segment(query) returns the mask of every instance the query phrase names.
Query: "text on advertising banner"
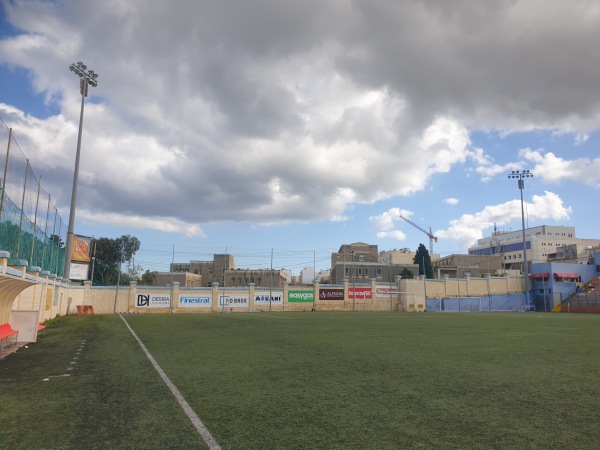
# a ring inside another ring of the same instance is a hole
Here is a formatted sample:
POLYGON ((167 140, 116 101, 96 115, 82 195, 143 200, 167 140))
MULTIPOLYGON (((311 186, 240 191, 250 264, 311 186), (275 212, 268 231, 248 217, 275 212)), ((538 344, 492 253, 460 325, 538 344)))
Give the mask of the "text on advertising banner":
POLYGON ((219 307, 249 307, 249 294, 226 294, 219 296, 219 307))
POLYGON ((337 288, 335 289, 320 289, 319 294, 319 299, 322 300, 344 300, 344 289, 337 288))
POLYGON ((257 304, 265 305, 269 303, 274 304, 283 305, 283 293, 280 291, 271 291, 273 292, 265 291, 256 291, 254 294, 254 303, 257 304), (269 296, 272 297, 269 302, 269 296))
POLYGON ((70 274, 69 278, 72 280, 84 280, 82 281, 88 280, 88 274, 89 264, 85 263, 71 263, 70 268, 70 274))
POLYGON ((207 294, 197 295, 179 295, 179 302, 178 307, 183 307, 210 308, 212 305, 212 293, 207 294))
POLYGON ((372 298, 372 292, 370 287, 349 287, 348 290, 348 294, 349 298, 354 298, 364 300, 364 299, 371 300, 372 298))
POLYGON ((391 293, 392 296, 396 296, 398 292, 396 287, 377 287, 376 290, 376 296, 379 297, 389 297, 391 293))
POLYGON ((314 302, 314 292, 306 290, 288 290, 288 303, 310 303, 314 302))
POLYGON ((167 308, 171 306, 171 301, 170 294, 137 294, 136 298, 136 302, 135 306, 143 308, 167 308))

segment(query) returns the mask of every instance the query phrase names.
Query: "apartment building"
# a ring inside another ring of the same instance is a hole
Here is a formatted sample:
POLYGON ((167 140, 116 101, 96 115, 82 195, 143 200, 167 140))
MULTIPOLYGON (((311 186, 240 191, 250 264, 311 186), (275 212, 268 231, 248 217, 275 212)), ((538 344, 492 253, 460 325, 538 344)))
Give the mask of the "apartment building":
MULTIPOLYGON (((600 245, 600 239, 581 239, 576 237, 575 227, 565 226, 550 226, 544 225, 525 229, 525 237, 528 266, 528 272, 531 272, 531 264, 552 261, 586 263, 590 256, 591 249, 600 245)), ((496 231, 489 237, 479 239, 475 245, 471 246, 468 250, 468 255, 501 255, 502 269, 523 271, 524 256, 523 237, 522 230, 511 232, 504 232, 496 231)))

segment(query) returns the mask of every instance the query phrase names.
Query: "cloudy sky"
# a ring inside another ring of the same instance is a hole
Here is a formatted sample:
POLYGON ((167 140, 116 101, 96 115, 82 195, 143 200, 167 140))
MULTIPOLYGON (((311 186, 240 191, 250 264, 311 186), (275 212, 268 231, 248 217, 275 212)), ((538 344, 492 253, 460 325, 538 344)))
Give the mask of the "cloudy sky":
POLYGON ((77 79, 67 66, 81 60, 100 75, 86 102, 75 233, 99 237, 138 236, 143 243, 139 257, 146 269, 165 270, 175 248, 176 260, 203 259, 214 252, 235 251, 249 255, 281 255, 274 265, 301 268, 305 255, 320 254, 323 267, 329 267, 328 255, 342 244, 360 241, 379 245, 380 250, 428 245, 428 236, 398 217, 400 213, 439 237, 434 253, 464 253, 471 243, 497 230, 521 229, 520 193, 516 181, 506 178, 511 170, 530 169, 534 174, 524 189, 528 225, 575 225, 578 237, 599 238, 597 200, 600 184, 600 55, 600 3, 591 1, 463 1, 241 0, 207 1, 201 0, 3 1, 0 19, 0 117, 9 126, 64 218, 68 220, 81 97, 77 79))

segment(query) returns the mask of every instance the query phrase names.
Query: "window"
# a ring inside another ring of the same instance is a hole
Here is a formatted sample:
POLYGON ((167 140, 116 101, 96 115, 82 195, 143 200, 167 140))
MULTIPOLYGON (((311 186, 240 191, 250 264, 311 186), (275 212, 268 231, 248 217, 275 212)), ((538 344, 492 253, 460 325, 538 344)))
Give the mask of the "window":
POLYGON ((381 276, 382 274, 382 269, 380 268, 376 268, 376 275, 381 276))
POLYGON ((348 275, 349 273, 349 268, 346 267, 345 270, 345 275, 348 275))

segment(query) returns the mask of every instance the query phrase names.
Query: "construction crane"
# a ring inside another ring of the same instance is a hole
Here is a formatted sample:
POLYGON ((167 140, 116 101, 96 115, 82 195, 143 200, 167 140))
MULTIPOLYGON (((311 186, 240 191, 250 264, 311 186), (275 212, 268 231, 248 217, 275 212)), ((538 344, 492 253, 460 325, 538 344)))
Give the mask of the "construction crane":
POLYGON ((434 255, 433 254, 433 241, 437 242, 438 238, 434 236, 431 230, 431 228, 429 228, 429 232, 415 223, 406 217, 399 213, 398 214, 400 218, 401 218, 419 230, 426 234, 429 238, 429 248, 430 256, 434 255))

